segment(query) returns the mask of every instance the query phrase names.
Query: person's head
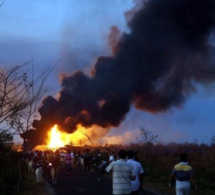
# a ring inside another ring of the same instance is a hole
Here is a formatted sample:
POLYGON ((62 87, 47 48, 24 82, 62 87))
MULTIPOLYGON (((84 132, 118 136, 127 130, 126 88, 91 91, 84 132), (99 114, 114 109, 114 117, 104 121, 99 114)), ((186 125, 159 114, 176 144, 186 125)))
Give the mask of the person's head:
POLYGON ((89 149, 86 149, 85 152, 88 153, 89 153, 89 149))
POLYGON ((125 150, 124 149, 120 149, 118 153, 119 158, 122 159, 126 159, 127 154, 125 150))
POLYGON ((181 153, 180 157, 180 161, 183 162, 187 162, 188 160, 188 154, 186 153, 181 153))
POLYGON ((59 154, 59 150, 57 150, 54 152, 56 156, 57 155, 59 154))
POLYGON ((130 151, 127 151, 127 158, 129 159, 133 159, 135 155, 135 154, 132 150, 128 150, 130 151))

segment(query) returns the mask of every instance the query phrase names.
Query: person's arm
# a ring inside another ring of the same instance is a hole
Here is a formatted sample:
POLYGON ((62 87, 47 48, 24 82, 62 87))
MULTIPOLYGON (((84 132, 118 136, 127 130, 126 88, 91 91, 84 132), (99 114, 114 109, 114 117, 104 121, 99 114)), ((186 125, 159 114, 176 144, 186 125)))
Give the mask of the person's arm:
POLYGON ((105 170, 108 174, 109 173, 110 180, 112 177, 112 164, 113 162, 107 166, 105 170))
POLYGON ((135 173, 135 168, 133 166, 131 174, 131 178, 129 179, 134 180, 135 180, 137 176, 135 173))
POLYGON ((131 180, 135 180, 136 176, 134 175, 132 175, 131 178, 131 180))
POLYGON ((108 165, 105 170, 107 170, 105 171, 109 173, 111 170, 112 172, 112 164, 114 163, 112 163, 108 165))
POLYGON ((174 179, 175 173, 173 171, 170 176, 168 181, 169 187, 172 185, 173 177, 174 179))

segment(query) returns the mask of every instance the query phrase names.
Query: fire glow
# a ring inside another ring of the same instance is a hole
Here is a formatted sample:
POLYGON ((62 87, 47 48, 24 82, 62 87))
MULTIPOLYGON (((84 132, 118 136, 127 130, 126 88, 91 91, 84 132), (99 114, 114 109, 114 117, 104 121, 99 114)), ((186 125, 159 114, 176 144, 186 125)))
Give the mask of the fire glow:
POLYGON ((78 145, 80 146, 85 144, 88 140, 86 134, 86 130, 84 127, 80 126, 79 125, 77 129, 74 133, 70 134, 66 133, 59 129, 60 128, 56 125, 54 125, 50 131, 48 133, 47 147, 50 149, 57 149, 66 145, 78 145))
POLYGON ((67 145, 76 146, 94 145, 95 146, 101 145, 120 144, 124 144, 129 143, 137 137, 138 131, 138 130, 132 132, 126 132, 122 134, 118 135, 107 135, 107 132, 103 129, 102 129, 97 126, 93 126, 92 128, 88 128, 88 129, 80 125, 79 124, 76 130, 76 131, 70 134, 69 134, 65 132, 56 125, 55 125, 48 131, 46 143, 45 145, 38 145, 33 149, 38 150, 51 150, 55 151, 55 150, 65 146, 67 145))

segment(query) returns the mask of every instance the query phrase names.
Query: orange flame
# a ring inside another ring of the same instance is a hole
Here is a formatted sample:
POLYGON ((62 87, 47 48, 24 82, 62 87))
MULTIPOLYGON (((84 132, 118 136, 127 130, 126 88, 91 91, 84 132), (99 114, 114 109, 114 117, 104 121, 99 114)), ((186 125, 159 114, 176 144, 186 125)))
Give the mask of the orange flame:
POLYGON ((88 142, 89 141, 86 135, 86 129, 83 127, 79 125, 77 129, 74 133, 70 134, 66 133, 59 129, 60 128, 56 125, 54 125, 54 127, 48 132, 48 136, 47 145, 49 149, 56 149, 60 147, 62 147, 66 145, 76 145, 74 146, 80 145, 78 146, 86 144, 86 142, 88 142))
POLYGON ((58 149, 67 145, 74 146, 79 146, 90 145, 92 144, 91 140, 92 141, 90 137, 92 137, 92 131, 83 127, 80 125, 79 124, 76 130, 76 131, 70 134, 67 133, 62 130, 56 125, 54 125, 50 130, 48 133, 48 137, 46 141, 46 145, 39 145, 34 148, 34 150, 42 150, 40 151, 49 150, 54 150, 58 149))
POLYGON ((48 134, 49 134, 50 140, 48 144, 48 147, 51 148, 56 148, 63 147, 65 145, 64 142, 61 137, 62 137, 61 134, 61 133, 58 129, 57 125, 54 125, 54 126, 48 134))
POLYGON ((127 132, 122 135, 107 135, 107 131, 106 129, 102 129, 96 126, 87 129, 78 124, 78 126, 75 132, 69 134, 60 129, 57 125, 54 125, 50 130, 48 133, 48 138, 46 141, 46 145, 39 145, 34 148, 36 150, 41 150, 43 151, 48 149, 50 150, 54 150, 58 149, 67 145, 75 146, 94 145, 116 144, 122 144, 129 143, 132 138, 136 137, 138 131, 127 132))

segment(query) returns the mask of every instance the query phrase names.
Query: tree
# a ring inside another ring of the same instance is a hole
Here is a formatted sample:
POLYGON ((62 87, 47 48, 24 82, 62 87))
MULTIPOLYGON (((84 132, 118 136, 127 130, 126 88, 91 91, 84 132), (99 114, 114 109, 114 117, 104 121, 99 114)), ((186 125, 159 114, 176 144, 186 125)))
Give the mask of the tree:
MULTIPOLYGON (((22 110, 27 106, 26 97, 25 90, 26 92, 26 86, 24 85, 24 81, 25 75, 23 75, 20 71, 25 64, 21 66, 16 66, 8 69, 0 67, 0 124, 2 124, 10 118, 21 110, 22 110)), ((2 128, 1 131, 6 129, 2 128)))
POLYGON ((28 71, 23 73, 23 80, 22 87, 23 91, 25 94, 24 98, 25 100, 25 106, 24 108, 19 110, 19 111, 12 114, 7 121, 10 127, 14 130, 13 133, 16 134, 22 134, 27 131, 31 129, 33 120, 37 118, 38 116, 38 109, 42 100, 46 93, 46 91, 44 88, 44 84, 51 71, 55 68, 56 64, 52 66, 50 66, 40 74, 37 76, 34 71, 34 65, 32 60, 31 65, 31 69, 28 71))
POLYGON ((139 138, 141 142, 142 143, 146 144, 155 143, 157 142, 158 135, 153 134, 150 130, 144 129, 142 126, 140 129, 140 136, 139 138))
POLYGON ((20 134, 29 130, 32 124, 33 119, 37 116, 37 112, 40 101, 41 103, 41 99, 47 91, 43 89, 44 83, 48 76, 55 66, 50 66, 38 76, 35 76, 34 67, 33 61, 21 65, 10 68, 0 68, 0 124, 1 126, 0 131, 9 131, 13 134, 20 134))
POLYGON ((210 141, 211 146, 212 145, 215 145, 215 135, 213 136, 212 137, 210 141))
POLYGON ((12 140, 13 142, 13 135, 10 133, 6 131, 2 131, 1 133, 0 131, 0 149, 7 148, 11 147, 13 143, 12 140))

